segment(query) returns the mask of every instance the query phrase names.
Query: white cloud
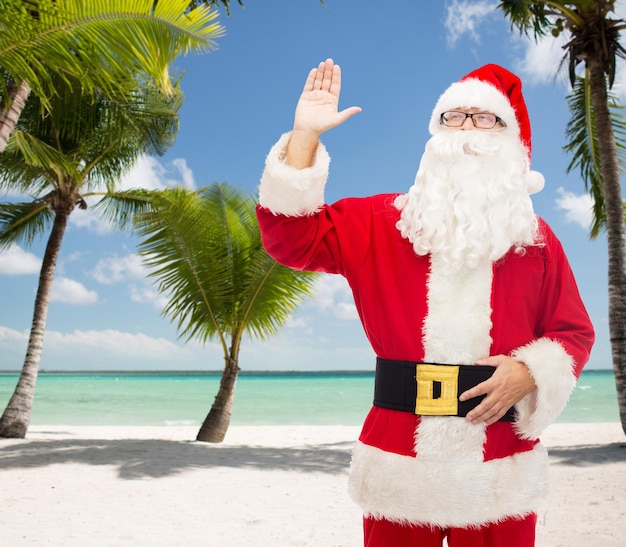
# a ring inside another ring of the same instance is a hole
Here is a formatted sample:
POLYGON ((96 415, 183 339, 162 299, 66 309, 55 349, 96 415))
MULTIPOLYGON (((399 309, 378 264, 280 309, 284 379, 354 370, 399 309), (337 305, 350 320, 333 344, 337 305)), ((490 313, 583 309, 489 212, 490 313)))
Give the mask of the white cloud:
MULTIPOLYGON (((161 312, 169 300, 167 296, 159 292, 153 285, 147 286, 149 285, 138 286, 140 285, 130 284, 129 288, 131 299, 134 302, 142 304, 149 304, 158 311, 161 312)), ((146 280, 146 284, 150 281, 146 280)))
POLYGON ((15 343, 13 342, 21 343, 28 340, 28 332, 24 331, 19 331, 6 327, 0 325, 0 343, 4 345, 6 343, 15 343))
POLYGON ((195 180, 193 175, 193 171, 189 168, 184 158, 180 158, 172 160, 172 165, 177 169, 179 174, 181 178, 182 186, 186 187, 190 189, 195 189, 195 180))
POLYGON ((577 224, 588 231, 592 222, 592 214, 593 200, 589 194, 585 194, 577 195, 567 191, 561 187, 556 190, 559 195, 556 200, 556 205, 559 210, 565 211, 565 217, 567 221, 577 224))
POLYGON ((17 245, 13 244, 6 249, 0 252, 0 274, 11 275, 38 274, 41 267, 41 260, 33 254, 25 251, 17 245))
POLYGON ((167 359, 185 353, 185 349, 164 338, 154 338, 142 333, 131 333, 110 329, 100 331, 92 330, 78 330, 65 334, 55 331, 46 332, 46 344, 51 350, 72 348, 76 350, 102 351, 114 356, 122 356, 133 359, 167 359))
POLYGON ((354 320, 359 319, 358 314, 356 307, 353 302, 338 302, 337 303, 334 309, 334 314, 337 319, 344 320, 354 320))
POLYGON ((363 370, 372 369, 375 362, 375 356, 367 341, 361 333, 360 325, 355 327, 359 334, 356 338, 351 335, 351 329, 347 329, 339 345, 335 337, 315 336, 292 336, 291 331, 283 331, 278 336, 266 341, 256 341, 246 344, 241 353, 240 366, 246 370, 363 370))
POLYGON ((116 283, 128 283, 128 290, 132 301, 141 304, 149 304, 160 313, 168 301, 167 296, 159 292, 148 277, 148 270, 138 254, 130 254, 122 257, 114 256, 101 259, 89 274, 100 283, 108 285, 116 283))
MULTIPOLYGON (((222 347, 215 340, 204 344, 194 341, 177 343, 161 337, 152 337, 146 334, 125 332, 114 329, 100 330, 78 330, 68 333, 50 330, 46 331, 42 361, 42 370, 194 370, 219 369, 223 364, 222 347)), ((294 337, 288 328, 269 340, 244 340, 242 347, 240 366, 246 370, 360 370, 372 368, 374 360, 373 353, 357 325, 358 337, 351 336, 351 329, 344 332, 343 346, 339 346, 334 338, 303 336, 294 337)), ((0 370, 15 370, 21 366, 29 334, 0 325, 0 370)))
MULTIPOLYGON (((135 361, 162 361, 183 362, 193 357, 196 351, 201 356, 215 349, 210 343, 205 348, 195 343, 180 345, 161 337, 155 338, 143 333, 132 333, 111 329, 99 330, 78 330, 68 333, 63 333, 53 330, 47 330, 45 336, 44 351, 45 355, 58 354, 64 357, 57 361, 63 364, 61 368, 75 368, 82 363, 79 368, 90 369, 92 362, 112 363, 118 366, 131 364, 135 361)), ((23 352, 28 341, 29 332, 16 330, 0 325, 0 351, 4 356, 8 352, 19 355, 23 352)), ((11 362, 12 368, 16 368, 16 364, 11 362)))
POLYGON ((98 200, 91 198, 87 198, 88 209, 84 210, 75 208, 69 218, 69 222, 73 227, 81 228, 100 235, 111 233, 115 231, 112 225, 92 210, 92 208, 98 200))
POLYGON ((446 14, 444 24, 448 46, 452 49, 463 36, 468 35, 476 43, 480 42, 481 31, 477 31, 483 21, 487 18, 493 16, 498 3, 485 0, 475 2, 464 0, 452 0, 446 7, 445 12, 446 14))
POLYGON ((570 38, 569 34, 562 33, 556 38, 549 34, 538 41, 523 37, 519 38, 521 44, 525 49, 524 57, 521 61, 517 63, 517 69, 526 82, 541 83, 551 83, 558 82, 569 90, 569 76, 567 62, 561 66, 564 52, 562 47, 570 38))
POLYGON ((50 298, 51 302, 55 302, 76 305, 90 305, 96 303, 98 300, 97 292, 89 290, 82 284, 74 280, 64 277, 55 277, 53 284, 50 298))
POLYGON ((354 320, 358 319, 358 314, 354 304, 352 292, 347 282, 343 276, 326 274, 320 277, 316 284, 314 295, 312 299, 312 303, 317 309, 326 314, 330 313, 336 318, 342 320, 354 320))
MULTIPOLYGON (((524 80, 540 83, 558 81, 567 82, 567 70, 559 72, 560 63, 563 53, 561 47, 569 38, 567 33, 562 33, 556 40, 550 33, 537 42, 532 35, 528 37, 518 34, 515 28, 511 32, 511 37, 515 44, 520 46, 523 52, 522 59, 517 62, 516 69, 524 80)), ((453 0, 446 5, 444 26, 448 46, 453 49, 460 39, 467 36, 469 40, 477 44, 480 42, 482 32, 494 22, 503 21, 508 23, 502 11, 497 8, 498 3, 485 0, 472 1, 468 0, 453 0)))
MULTIPOLYGON (((532 33, 528 36, 517 34, 517 29, 512 29, 512 37, 523 51, 521 60, 516 63, 515 69, 525 82, 543 83, 552 84, 559 81, 569 93, 570 89, 567 62, 561 67, 561 61, 565 51, 561 48, 570 40, 570 35, 566 30, 555 39, 550 33, 536 41, 532 33)), ((461 38, 467 36, 473 43, 480 43, 482 29, 498 19, 504 21, 504 13, 497 9, 498 3, 485 0, 452 0, 446 4, 444 26, 448 46, 453 48, 461 38)), ((626 62, 618 57, 615 83, 612 89, 622 100, 626 100, 626 62)), ((614 19, 626 18, 626 0, 618 0, 615 4, 614 19)))
POLYGON ((191 189, 195 188, 195 183, 192 170, 187 166, 186 160, 182 158, 175 159, 167 165, 160 162, 153 156, 141 155, 134 166, 122 179, 119 186, 122 189, 138 188, 159 190, 175 186, 184 186, 191 189))
POLYGON ((308 324, 307 320, 303 317, 296 317, 290 316, 286 322, 286 328, 295 329, 303 329, 308 328, 308 324))
POLYGON ((94 279, 103 284, 110 284, 122 282, 129 279, 138 280, 143 280, 147 278, 148 271, 139 255, 135 254, 130 254, 122 257, 116 255, 100 259, 90 274, 94 279))

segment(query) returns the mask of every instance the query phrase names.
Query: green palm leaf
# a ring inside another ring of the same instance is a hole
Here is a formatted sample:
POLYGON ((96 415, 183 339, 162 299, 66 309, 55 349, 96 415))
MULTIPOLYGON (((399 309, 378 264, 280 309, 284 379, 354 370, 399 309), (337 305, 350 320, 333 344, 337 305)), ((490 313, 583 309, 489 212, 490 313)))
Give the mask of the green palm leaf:
POLYGON ((255 214, 255 199, 228 184, 212 184, 197 192, 181 189, 168 190, 154 198, 152 212, 137 215, 137 231, 143 239, 138 250, 152 270, 151 276, 157 280, 159 290, 168 294, 170 300, 163 313, 177 323, 180 336, 186 339, 196 338, 204 342, 208 339, 219 338, 227 357, 229 334, 235 345, 239 343, 244 332, 260 338, 265 338, 275 333, 306 295, 310 294, 315 274, 308 272, 295 272, 276 263, 263 249, 255 214))
POLYGON ((102 92, 80 95, 58 78, 54 78, 59 95, 51 99, 52 110, 45 116, 40 116, 40 99, 36 96, 31 97, 5 150, 0 156, 0 188, 40 196, 54 190, 63 194, 100 192, 103 188, 113 193, 120 179, 134 164, 139 154, 164 152, 174 140, 179 126, 178 110, 182 103, 182 93, 177 82, 174 87, 176 93, 170 96, 159 93, 152 85, 132 92, 122 101, 112 100, 102 92))
POLYGON ((42 235, 47 232, 54 219, 54 215, 48 206, 45 200, 37 200, 37 201, 17 203, 0 203, 0 248, 6 248, 14 243, 24 243, 28 245, 37 237, 42 235))
MULTIPOLYGON (((8 157, 7 161, 22 161, 26 164, 24 170, 34 169, 44 178, 53 184, 59 180, 59 174, 64 172, 65 178, 75 179, 79 176, 74 159, 66 155, 63 150, 60 150, 34 134, 16 129, 4 152, 13 159, 8 157)), ((14 169, 19 170, 18 166, 13 163, 14 169)))
POLYGON ((291 316, 306 297, 311 295, 314 281, 318 274, 306 271, 294 271, 274 261, 260 245, 254 253, 248 274, 249 282, 249 293, 245 299, 246 305, 242 323, 246 325, 246 332, 260 339, 264 339, 271 335, 275 335, 291 316))
POLYGON ((205 240, 203 216, 200 205, 195 192, 179 188, 165 191, 153 197, 152 212, 137 215, 136 225, 139 235, 144 238, 139 247, 139 252, 145 259, 152 271, 151 276, 157 279, 159 290, 170 295, 170 303, 164 313, 177 323, 181 336, 191 338, 197 336, 204 340, 208 335, 198 335, 199 317, 206 316, 212 324, 204 328, 219 334, 219 328, 209 296, 199 281, 206 266, 195 258, 202 253, 200 241, 205 240))
MULTIPOLYGON (((35 93, 41 97, 43 106, 49 107, 48 99, 55 93, 53 74, 76 86, 75 91, 100 89, 110 96, 123 96, 128 90, 140 88, 146 80, 151 81, 162 91, 171 90, 168 66, 172 59, 181 54, 214 48, 216 39, 224 30, 215 20, 217 12, 204 5, 191 10, 187 10, 188 0, 171 0, 156 3, 148 0, 38 0, 35 12, 31 5, 21 0, 4 0, 0 15, 0 68, 15 82, 26 80, 35 93)), ((1 94, 7 98, 7 77, 0 80, 1 94)))
POLYGON ((103 193, 96 192, 83 194, 84 198, 95 196, 103 196, 91 209, 94 212, 100 217, 114 226, 119 229, 125 229, 130 226, 135 216, 150 210, 153 197, 156 191, 152 191, 140 189, 133 189, 125 191, 114 191, 103 193))
MULTIPOLYGON (((606 217, 604 209, 604 199, 598 139, 594 114, 591 102, 591 92, 588 78, 577 77, 572 93, 568 97, 568 105, 572 116, 567 125, 566 132, 568 142, 563 149, 570 155, 571 160, 567 168, 568 173, 578 168, 585 186, 593 198, 593 220, 591 230, 591 237, 595 238, 605 226, 606 217)), ((608 92, 611 121, 615 136, 620 165, 624 165, 626 158, 626 121, 621 113, 623 107, 619 104, 615 95, 608 92)))

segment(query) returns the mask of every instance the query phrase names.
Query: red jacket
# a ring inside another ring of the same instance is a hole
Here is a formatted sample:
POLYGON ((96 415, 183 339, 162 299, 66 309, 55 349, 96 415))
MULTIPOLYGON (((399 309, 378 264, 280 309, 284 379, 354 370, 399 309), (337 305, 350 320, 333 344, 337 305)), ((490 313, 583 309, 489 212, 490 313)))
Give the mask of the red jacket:
POLYGON ((588 357, 595 336, 562 247, 551 229, 541 219, 538 245, 525 248, 524 254, 511 251, 495 263, 487 262, 470 272, 446 274, 433 257, 416 255, 410 242, 402 238, 395 225, 400 215, 393 203, 395 195, 354 198, 286 214, 276 209, 272 195, 280 189, 270 165, 262 182, 261 203, 257 212, 264 246, 270 255, 288 267, 341 274, 349 281, 365 332, 377 356, 388 359, 473 364, 478 358, 505 353, 527 364, 538 389, 518 403, 516 423, 499 422, 488 427, 468 423, 464 418, 425 416, 373 407, 366 419, 359 441, 355 445, 350 480, 351 494, 369 516, 398 521, 447 526, 474 525, 537 511, 546 493, 547 455, 538 436, 561 412, 588 357))

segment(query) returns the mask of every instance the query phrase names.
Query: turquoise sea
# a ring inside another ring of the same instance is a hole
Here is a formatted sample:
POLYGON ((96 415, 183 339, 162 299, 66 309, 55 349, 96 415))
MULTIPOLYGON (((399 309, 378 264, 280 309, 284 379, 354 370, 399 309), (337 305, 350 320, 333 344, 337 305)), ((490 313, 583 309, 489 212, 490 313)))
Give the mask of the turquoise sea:
MULTIPOLYGON (((218 389, 220 373, 178 372, 70 372, 58 373, 44 372, 39 374, 31 425, 200 425, 210 408, 218 389)), ((231 425, 359 425, 369 409, 373 394, 374 372, 242 373, 238 380, 231 425)), ((613 371, 589 371, 583 373, 559 422, 611 422, 619 420, 613 371)), ((17 373, 0 373, 0 406, 4 408, 17 382, 17 373)))

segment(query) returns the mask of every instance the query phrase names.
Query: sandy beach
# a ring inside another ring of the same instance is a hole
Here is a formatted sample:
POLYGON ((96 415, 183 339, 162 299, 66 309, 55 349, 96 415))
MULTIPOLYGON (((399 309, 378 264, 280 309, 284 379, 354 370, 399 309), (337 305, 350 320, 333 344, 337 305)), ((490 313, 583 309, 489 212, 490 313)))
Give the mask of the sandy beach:
MULTIPOLYGON (((0 439, 0 546, 34 545, 39 546, 273 546, 357 547, 361 545, 361 511, 348 497, 346 484, 351 448, 360 428, 344 426, 285 426, 231 427, 224 443, 218 445, 194 442, 197 427, 86 427, 32 426, 26 440, 0 439)), ((551 455, 551 493, 546 511, 539 515, 537 547, 626 547, 624 528, 626 521, 626 440, 618 423, 554 424, 542 438, 551 455)))

